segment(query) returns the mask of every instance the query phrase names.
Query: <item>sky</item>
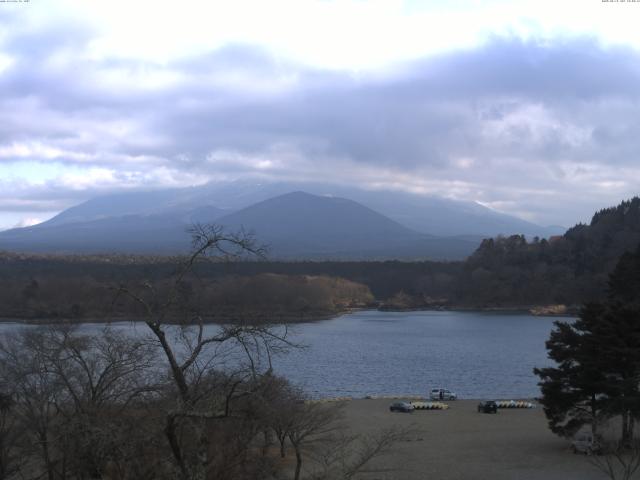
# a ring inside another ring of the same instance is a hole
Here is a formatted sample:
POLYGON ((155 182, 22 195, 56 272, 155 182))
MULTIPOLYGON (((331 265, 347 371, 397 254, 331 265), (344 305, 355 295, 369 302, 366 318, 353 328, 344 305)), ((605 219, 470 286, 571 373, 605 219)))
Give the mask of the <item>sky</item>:
POLYGON ((113 192, 170 188, 239 179, 322 181, 353 185, 368 189, 391 189, 472 201, 544 225, 570 225, 589 220, 594 212, 640 193, 640 2, 607 2, 600 0, 524 1, 314 1, 308 0, 226 1, 0 0, 0 229, 35 224, 89 198, 113 192))

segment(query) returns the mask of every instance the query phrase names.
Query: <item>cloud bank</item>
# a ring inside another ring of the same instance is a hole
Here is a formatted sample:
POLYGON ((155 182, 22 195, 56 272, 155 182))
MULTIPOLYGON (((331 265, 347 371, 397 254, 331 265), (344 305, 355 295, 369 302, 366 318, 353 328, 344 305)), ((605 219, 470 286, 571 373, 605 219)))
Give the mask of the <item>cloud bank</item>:
POLYGON ((593 211, 637 194, 640 183, 640 53, 631 46, 605 44, 597 38, 581 35, 540 38, 500 35, 474 46, 443 51, 373 69, 357 71, 323 68, 279 55, 261 45, 238 43, 198 50, 166 60, 95 55, 97 33, 93 26, 67 18, 25 27, 21 10, 0 9, 0 22, 8 27, 0 43, 0 226, 8 227, 41 219, 92 196, 113 191, 174 187, 248 177, 336 182, 371 188, 389 188, 470 200, 544 224, 570 224, 587 219, 593 211))

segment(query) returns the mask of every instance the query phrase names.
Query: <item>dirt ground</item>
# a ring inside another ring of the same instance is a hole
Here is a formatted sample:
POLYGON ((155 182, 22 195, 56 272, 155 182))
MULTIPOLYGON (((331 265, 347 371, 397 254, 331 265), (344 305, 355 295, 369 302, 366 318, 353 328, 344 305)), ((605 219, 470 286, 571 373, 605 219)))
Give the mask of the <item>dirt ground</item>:
POLYGON ((346 422, 353 433, 371 433, 378 429, 396 426, 413 428, 415 432, 397 446, 393 454, 379 460, 378 464, 393 468, 396 473, 372 476, 379 479, 420 480, 430 479, 447 480, 515 480, 593 480, 607 478, 591 464, 588 457, 573 454, 570 450, 570 443, 552 434, 548 429, 542 409, 500 409, 497 414, 482 414, 477 412, 478 401, 462 400, 447 402, 451 408, 447 410, 416 411, 412 413, 391 413, 388 408, 392 400, 380 399, 359 399, 346 402, 346 422))

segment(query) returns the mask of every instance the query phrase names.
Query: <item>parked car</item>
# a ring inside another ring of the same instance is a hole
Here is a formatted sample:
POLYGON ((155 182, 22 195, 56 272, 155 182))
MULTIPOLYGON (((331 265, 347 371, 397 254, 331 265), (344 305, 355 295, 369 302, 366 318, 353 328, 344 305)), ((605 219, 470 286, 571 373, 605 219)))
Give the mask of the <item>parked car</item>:
POLYGON ((600 439, 597 437, 594 438, 591 432, 583 432, 575 435, 572 443, 571 448, 574 454, 582 453, 583 454, 588 455, 592 454, 599 455, 602 453, 602 447, 600 439))
POLYGON ((430 391, 429 400, 457 400, 457 395, 453 392, 447 389, 441 388, 435 388, 430 391))
POLYGON ((398 412, 411 413, 414 411, 414 407, 411 403, 407 402, 395 402, 390 405, 389 410, 392 412, 398 412))
POLYGON ((487 401, 482 401, 479 403, 477 408, 479 413, 492 413, 496 414, 498 411, 498 407, 496 402, 491 400, 487 401))

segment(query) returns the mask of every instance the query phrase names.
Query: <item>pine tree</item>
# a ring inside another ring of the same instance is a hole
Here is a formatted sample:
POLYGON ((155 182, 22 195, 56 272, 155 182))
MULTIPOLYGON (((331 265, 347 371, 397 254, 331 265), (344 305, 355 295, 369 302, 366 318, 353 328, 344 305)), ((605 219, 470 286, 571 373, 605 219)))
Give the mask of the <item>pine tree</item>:
POLYGON ((592 303, 584 306, 577 321, 572 323, 556 322, 556 327, 546 344, 550 358, 556 362, 558 366, 533 370, 541 379, 542 403, 552 432, 569 437, 586 424, 590 424, 595 435, 599 421, 616 416, 622 419, 622 444, 629 444, 633 438, 633 426, 640 416, 640 247, 636 252, 623 255, 609 280, 609 294, 605 303, 592 303))
POLYGON ((627 252, 622 255, 615 268, 609 277, 609 284, 608 299, 609 303, 619 302, 636 306, 640 303, 640 245, 635 253, 627 252))
MULTIPOLYGON (((555 322, 556 329, 551 332, 550 338, 546 343, 549 357, 557 363, 557 367, 534 369, 534 373, 541 378, 540 386, 542 393, 541 402, 548 420, 550 429, 555 433, 562 436, 571 436, 586 424, 591 425, 593 434, 597 434, 597 425, 607 414, 607 406, 604 400, 605 378, 598 364, 598 345, 589 332, 589 323, 580 319, 573 323, 555 322)), ((594 314, 598 314, 603 307, 597 304, 590 304, 583 309, 581 317, 589 318, 594 314)))

